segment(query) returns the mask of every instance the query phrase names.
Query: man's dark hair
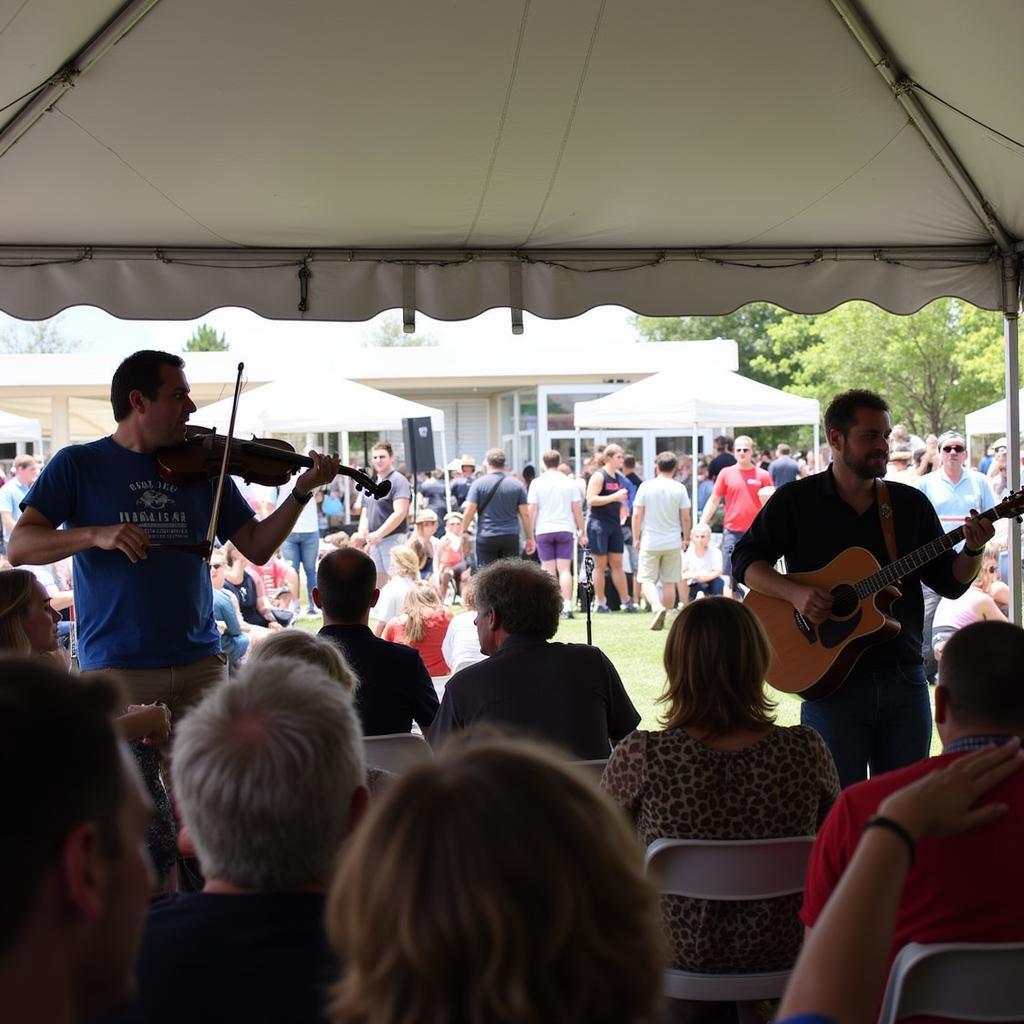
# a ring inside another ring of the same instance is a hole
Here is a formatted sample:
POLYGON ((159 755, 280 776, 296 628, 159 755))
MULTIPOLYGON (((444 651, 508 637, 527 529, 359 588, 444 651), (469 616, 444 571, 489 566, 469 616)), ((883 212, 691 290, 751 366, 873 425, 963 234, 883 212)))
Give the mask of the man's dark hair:
POLYGON ((623 463, 623 468, 629 470, 635 469, 636 465, 636 457, 633 453, 624 454, 623 463))
POLYGON ((663 451, 656 456, 656 467, 659 472, 666 473, 674 472, 678 465, 678 458, 674 452, 668 451, 663 451))
POLYGON ((473 575, 475 602, 479 614, 494 609, 498 614, 501 626, 510 634, 544 640, 550 639, 557 632, 562 605, 562 597, 557 579, 542 569, 538 563, 515 559, 501 559, 473 575))
POLYGON ((326 617, 344 623, 359 622, 371 606, 377 578, 376 567, 372 559, 364 553, 354 548, 343 548, 327 554, 319 563, 316 582, 321 605, 326 617))
POLYGON ((1024 678, 1021 674, 1021 667, 1024 663, 1024 630, 1007 622, 983 621, 968 625, 952 635, 943 649, 939 673, 939 683, 945 688, 950 709, 959 724, 988 726, 997 725, 1016 730, 1024 728, 1024 678))
POLYGON ((548 469, 552 469, 556 468, 560 465, 561 459, 560 453, 556 450, 552 449, 544 452, 542 456, 542 464, 548 469))
POLYGON ((122 853, 119 818, 127 794, 125 768, 111 718, 124 701, 116 682, 101 672, 74 678, 42 659, 0 658, 0 795, 9 836, 0 844, 0 876, 10 881, 0 905, 0 964, 6 959, 30 917, 44 877, 56 861, 70 831, 83 822, 95 823, 108 856, 115 857, 122 853))
POLYGON ((485 462, 494 469, 501 469, 505 468, 507 460, 505 452, 499 448, 491 448, 485 454, 485 462))
POLYGON ((371 451, 383 450, 393 457, 394 453, 392 444, 386 440, 379 440, 372 446, 371 451))
POLYGON ((733 445, 733 439, 731 436, 723 435, 719 435, 714 438, 714 445, 724 451, 732 451, 733 445))
POLYGON ((791 454, 791 449, 788 444, 783 442, 777 446, 777 450, 780 456, 787 456, 791 454))
POLYGON ((131 413, 130 396, 132 390, 138 390, 147 398, 151 400, 155 399, 161 382, 161 366, 171 366, 179 369, 185 366, 184 360, 177 355, 157 350, 141 350, 125 358, 115 371, 111 384, 110 399, 115 421, 121 422, 131 413))
POLYGON ((880 412, 889 412, 889 405, 881 396, 874 392, 864 389, 852 389, 836 395, 829 404, 824 415, 826 438, 831 430, 838 430, 845 438, 855 421, 859 409, 867 409, 880 412))

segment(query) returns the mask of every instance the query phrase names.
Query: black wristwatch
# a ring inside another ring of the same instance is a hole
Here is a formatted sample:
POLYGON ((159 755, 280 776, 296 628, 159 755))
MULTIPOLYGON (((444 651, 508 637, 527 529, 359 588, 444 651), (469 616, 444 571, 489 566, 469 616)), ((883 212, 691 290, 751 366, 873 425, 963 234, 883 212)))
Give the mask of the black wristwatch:
POLYGON ((313 492, 311 491, 300 497, 298 493, 294 489, 291 493, 292 498, 301 506, 305 506, 313 498, 313 492))
POLYGON ((984 554, 984 548, 978 549, 972 549, 966 546, 962 549, 963 553, 973 558, 978 557, 984 554))

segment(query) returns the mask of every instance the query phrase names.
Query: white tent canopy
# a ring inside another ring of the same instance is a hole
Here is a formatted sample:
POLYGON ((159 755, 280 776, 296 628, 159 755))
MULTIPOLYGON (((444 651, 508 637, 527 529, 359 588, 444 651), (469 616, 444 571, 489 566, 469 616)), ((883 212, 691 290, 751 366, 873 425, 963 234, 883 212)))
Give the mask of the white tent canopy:
MULTIPOLYGON (((983 408, 969 413, 965 418, 965 429, 968 436, 991 434, 1003 434, 1006 430, 1007 417, 1006 400, 1001 399, 983 408)), ((1018 402, 1024 402, 1024 389, 1018 393, 1018 402)))
MULTIPOLYGON (((444 434, 444 414, 441 410, 392 395, 349 380, 322 375, 281 379, 246 392, 241 398, 235 429, 235 435, 277 433, 304 433, 399 430, 405 417, 430 417, 432 430, 444 434)), ((197 410, 192 417, 194 423, 225 432, 229 423, 232 400, 227 398, 197 410)))
POLYGON ((562 318, 608 303, 650 314, 724 313, 757 298, 809 313, 858 297, 907 313, 940 296, 957 295, 988 309, 1018 308, 1016 241, 1024 237, 1024 192, 1020 189, 1024 110, 1006 76, 1018 64, 1024 7, 1018 0, 686 0, 539 0, 502 3, 308 0, 257 5, 241 0, 55 0, 0 3, 0 309, 33 320, 81 302, 130 318, 191 318, 220 305, 242 305, 268 317, 355 320, 395 306, 444 319, 467 318, 496 305, 562 318))
POLYGON ((42 432, 40 420, 20 416, 10 413, 0 411, 0 443, 12 443, 33 442, 35 446, 34 450, 37 455, 41 454, 41 444, 42 432))
MULTIPOLYGON (((660 429, 674 433, 684 429, 693 430, 693 453, 696 458, 698 427, 741 427, 813 424, 815 452, 818 446, 819 401, 814 399, 795 396, 728 371, 701 371, 694 368, 681 368, 659 373, 598 399, 574 404, 577 458, 580 458, 579 430, 588 428, 625 429, 660 429)), ((697 475, 695 471, 691 478, 693 504, 696 508, 697 475)))

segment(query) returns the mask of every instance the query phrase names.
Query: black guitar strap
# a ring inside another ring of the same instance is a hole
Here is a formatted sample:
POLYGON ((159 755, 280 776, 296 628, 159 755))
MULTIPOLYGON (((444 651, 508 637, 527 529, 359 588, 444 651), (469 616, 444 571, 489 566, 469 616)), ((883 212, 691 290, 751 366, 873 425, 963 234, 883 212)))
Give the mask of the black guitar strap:
POLYGON ((895 562, 898 558, 895 538, 894 519, 889 490, 884 480, 877 478, 875 482, 876 490, 876 496, 881 527, 890 562, 895 562))

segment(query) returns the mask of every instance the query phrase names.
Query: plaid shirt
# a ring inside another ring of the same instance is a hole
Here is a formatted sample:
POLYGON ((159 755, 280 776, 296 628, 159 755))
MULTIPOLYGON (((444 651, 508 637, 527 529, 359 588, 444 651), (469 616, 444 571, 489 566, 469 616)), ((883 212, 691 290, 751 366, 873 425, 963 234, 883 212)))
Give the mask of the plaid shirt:
POLYGON ((945 746, 942 754, 950 754, 981 749, 990 744, 1000 746, 1011 738, 1010 734, 1004 735, 982 735, 962 737, 945 746))

